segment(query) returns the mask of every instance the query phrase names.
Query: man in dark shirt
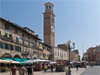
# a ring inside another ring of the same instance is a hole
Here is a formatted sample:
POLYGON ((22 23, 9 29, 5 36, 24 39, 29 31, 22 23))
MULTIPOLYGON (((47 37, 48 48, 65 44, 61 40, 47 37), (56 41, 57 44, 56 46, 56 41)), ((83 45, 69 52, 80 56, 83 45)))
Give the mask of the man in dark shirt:
POLYGON ((51 72, 53 72, 53 67, 54 67, 52 63, 51 68, 51 72))
POLYGON ((33 71, 32 66, 28 66, 27 69, 28 75, 34 75, 33 71))
POLYGON ((16 75, 16 71, 17 69, 15 64, 12 68, 11 66, 10 73, 10 75, 16 75))

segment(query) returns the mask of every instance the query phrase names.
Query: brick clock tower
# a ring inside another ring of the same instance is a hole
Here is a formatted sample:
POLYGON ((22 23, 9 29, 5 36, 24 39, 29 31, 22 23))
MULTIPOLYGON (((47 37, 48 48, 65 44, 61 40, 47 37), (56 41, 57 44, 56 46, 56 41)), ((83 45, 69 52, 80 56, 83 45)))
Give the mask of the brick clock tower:
POLYGON ((54 5, 51 3, 49 2, 44 4, 45 8, 45 12, 43 13, 44 15, 44 43, 53 47, 55 46, 55 24, 54 20, 55 14, 54 16, 53 9, 54 5))

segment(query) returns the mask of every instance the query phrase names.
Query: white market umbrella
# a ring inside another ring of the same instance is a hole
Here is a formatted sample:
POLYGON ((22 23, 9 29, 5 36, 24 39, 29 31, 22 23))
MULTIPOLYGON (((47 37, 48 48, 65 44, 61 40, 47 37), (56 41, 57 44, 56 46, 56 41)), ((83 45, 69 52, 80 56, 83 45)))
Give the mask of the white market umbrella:
POLYGON ((56 64, 58 62, 52 62, 51 60, 50 64, 56 64))
POLYGON ((44 60, 40 59, 37 59, 33 60, 29 60, 21 63, 31 63, 42 62, 49 62, 49 60, 44 60))
POLYGON ((33 63, 33 60, 28 60, 24 62, 21 63, 33 63))
POLYGON ((0 59, 0 63, 10 63, 10 61, 6 60, 4 60, 0 59))
POLYGON ((34 62, 32 63, 39 62, 43 62, 45 61, 40 59, 36 59, 32 61, 34 62))
POLYGON ((36 59, 32 61, 35 62, 49 62, 49 60, 42 59, 44 60, 40 59, 36 59))
POLYGON ((8 59, 9 62, 14 64, 18 64, 21 63, 13 60, 10 60, 8 59))

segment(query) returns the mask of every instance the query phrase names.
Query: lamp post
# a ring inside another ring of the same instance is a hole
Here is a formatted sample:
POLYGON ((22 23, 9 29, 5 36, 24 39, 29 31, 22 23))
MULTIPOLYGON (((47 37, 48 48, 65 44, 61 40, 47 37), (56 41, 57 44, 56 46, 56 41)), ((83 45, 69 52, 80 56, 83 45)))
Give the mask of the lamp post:
POLYGON ((75 48, 75 43, 73 41, 72 46, 73 44, 72 48, 70 45, 71 41, 69 40, 66 44, 67 47, 69 51, 69 63, 68 68, 68 72, 66 72, 66 75, 71 75, 70 64, 70 50, 75 48))

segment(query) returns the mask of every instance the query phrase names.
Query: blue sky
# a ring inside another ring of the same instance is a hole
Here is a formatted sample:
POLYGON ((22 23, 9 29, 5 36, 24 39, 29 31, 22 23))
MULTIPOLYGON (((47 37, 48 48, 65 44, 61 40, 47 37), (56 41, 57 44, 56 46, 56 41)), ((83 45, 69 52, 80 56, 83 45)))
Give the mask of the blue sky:
POLYGON ((46 2, 50 2, 54 4, 54 14, 56 15, 55 20, 55 45, 65 43, 69 40, 76 43, 76 49, 79 49, 79 51, 82 57, 83 52, 87 51, 85 50, 92 46, 93 47, 97 46, 95 45, 100 45, 100 1, 98 0, 0 0, 0 16, 5 19, 8 20, 10 20, 15 23, 18 24, 23 27, 25 26, 30 28, 30 29, 34 30, 36 34, 38 34, 41 39, 43 39, 43 21, 44 3, 46 2))

